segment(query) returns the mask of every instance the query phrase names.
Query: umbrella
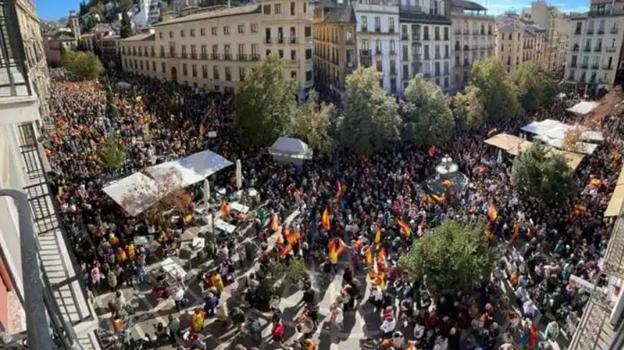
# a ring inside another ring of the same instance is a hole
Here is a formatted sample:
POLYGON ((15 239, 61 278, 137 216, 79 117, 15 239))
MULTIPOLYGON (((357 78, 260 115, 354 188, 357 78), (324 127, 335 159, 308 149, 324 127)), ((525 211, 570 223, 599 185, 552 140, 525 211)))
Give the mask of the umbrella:
POLYGON ((242 167, 240 159, 237 159, 236 164, 236 184, 238 191, 242 186, 242 167))

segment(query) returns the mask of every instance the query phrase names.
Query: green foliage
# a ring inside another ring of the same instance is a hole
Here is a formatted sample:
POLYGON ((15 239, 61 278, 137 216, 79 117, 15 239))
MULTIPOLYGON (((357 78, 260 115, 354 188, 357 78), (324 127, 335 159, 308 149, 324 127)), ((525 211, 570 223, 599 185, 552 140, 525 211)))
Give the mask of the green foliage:
POLYGON ((525 111, 532 112, 536 111, 541 108, 547 107, 553 102, 558 92, 557 82, 542 68, 534 62, 528 61, 515 68, 512 74, 512 79, 518 89, 519 99, 525 111))
POLYGON ((106 98, 107 106, 106 113, 107 117, 111 119, 115 119, 119 116, 119 112, 115 104, 114 97, 114 95, 111 88, 109 86, 106 93, 106 98))
POLYGON ((126 38, 132 35, 132 28, 130 20, 128 16, 127 11, 123 11, 122 13, 120 33, 120 37, 122 38, 126 38))
POLYGON ((299 107, 285 128, 287 134, 306 140, 309 146, 317 152, 328 153, 334 149, 334 142, 332 138, 329 134, 329 130, 334 122, 336 115, 336 110, 334 104, 319 103, 318 95, 316 91, 312 90, 306 102, 299 107))
POLYGON ((478 128, 484 123, 486 111, 483 103, 480 89, 474 86, 470 85, 461 93, 458 93, 452 100, 452 108, 457 128, 461 130, 468 130, 478 128))
POLYGON ((512 182, 519 195, 525 200, 534 199, 539 200, 550 206, 561 206, 567 202, 577 191, 577 183, 572 170, 567 164, 565 158, 560 154, 554 154, 539 144, 535 144, 526 151, 518 156, 514 161, 512 171, 512 182))
POLYGON ((475 63, 472 68, 471 73, 470 85, 479 88, 481 92, 480 96, 490 121, 506 121, 518 115, 520 111, 520 104, 517 97, 517 93, 513 84, 502 63, 496 58, 491 58, 486 60, 482 60, 475 63))
POLYGON ((100 76, 104 69, 98 57, 91 52, 85 52, 67 51, 62 54, 61 64, 73 75, 80 79, 94 79, 100 76))
POLYGON ((116 139, 109 138, 104 141, 104 143, 99 146, 99 156, 100 160, 107 169, 113 170, 121 166, 125 162, 126 158, 125 148, 123 144, 120 140, 116 139))
POLYGON ((440 88, 435 84, 427 81, 420 76, 416 76, 410 82, 404 93, 404 102, 401 103, 401 112, 404 124, 403 129, 403 138, 412 141, 421 146, 428 145, 439 145, 449 140, 453 133, 454 129, 454 122, 452 113, 447 100, 440 88))
POLYGON ((379 85, 380 74, 372 68, 359 68, 347 76, 344 103, 344 111, 338 122, 338 133, 341 144, 360 154, 369 154, 382 148, 388 141, 398 139, 401 119, 398 113, 398 106, 394 97, 388 95, 379 85))
POLYGON ((246 77, 241 87, 236 100, 236 111, 235 126, 243 146, 268 146, 280 136, 296 111, 297 105, 295 93, 296 89, 295 82, 285 77, 282 61, 275 55, 271 55, 254 68, 246 77))
POLYGON ((133 4, 132 0, 120 0, 119 3, 118 7, 120 11, 128 11, 132 5, 133 4))
POLYGON ((412 278, 425 281, 427 287, 434 295, 439 296, 469 291, 473 288, 475 283, 488 278, 498 255, 486 244, 485 225, 481 222, 472 226, 453 220, 447 220, 440 225, 430 230, 421 239, 415 240, 409 252, 401 256, 399 260, 399 266, 404 269, 412 278))

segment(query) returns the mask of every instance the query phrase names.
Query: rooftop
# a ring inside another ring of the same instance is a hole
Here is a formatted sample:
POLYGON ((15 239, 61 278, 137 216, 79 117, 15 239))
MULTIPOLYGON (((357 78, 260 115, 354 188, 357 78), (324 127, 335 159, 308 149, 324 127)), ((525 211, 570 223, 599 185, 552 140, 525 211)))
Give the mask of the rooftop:
POLYGON ((421 12, 411 11, 405 11, 401 10, 399 13, 400 19, 402 21, 438 24, 442 24, 451 25, 451 20, 447 17, 442 15, 434 14, 429 14, 421 12))
POLYGON ((176 18, 166 21, 154 24, 155 27, 168 25, 201 20, 207 19, 224 17, 240 15, 244 14, 259 13, 260 11, 260 4, 250 4, 248 5, 238 6, 234 7, 208 11, 204 11, 176 18))
POLYGON ((461 8, 465 10, 476 11, 486 11, 487 9, 483 6, 475 2, 466 0, 451 0, 451 4, 452 6, 457 8, 461 8))
POLYGON ((153 33, 148 32, 146 33, 141 33, 119 40, 122 41, 127 42, 130 41, 150 41, 155 40, 155 34, 153 33))
POLYGON ((330 9, 323 21, 329 23, 355 23, 356 21, 355 15, 352 6, 344 6, 342 7, 338 7, 330 9))

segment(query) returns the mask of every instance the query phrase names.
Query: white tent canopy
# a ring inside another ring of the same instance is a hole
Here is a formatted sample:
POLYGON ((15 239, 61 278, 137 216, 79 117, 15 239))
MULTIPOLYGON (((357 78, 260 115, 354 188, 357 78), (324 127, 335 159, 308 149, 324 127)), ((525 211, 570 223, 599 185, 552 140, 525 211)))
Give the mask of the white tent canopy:
POLYGON ((595 109, 599 104, 599 102, 595 101, 582 101, 567 109, 567 111, 578 115, 583 115, 589 113, 595 109))
POLYGON ((154 180, 140 172, 138 172, 129 176, 113 182, 102 190, 107 194, 131 216, 136 216, 147 209, 159 200, 159 186, 154 180))
POLYGON ((130 215, 135 216, 144 211, 174 190, 186 187, 201 181, 207 177, 233 164, 232 162, 209 150, 205 150, 180 159, 166 162, 148 168, 143 172, 138 172, 115 182, 102 189, 130 215))
MULTIPOLYGON (((565 135, 570 130, 578 127, 581 132, 581 140, 587 141, 600 142, 604 140, 602 133, 598 131, 593 131, 579 125, 569 125, 553 119, 546 119, 542 121, 535 121, 528 124, 521 128, 522 131, 533 134, 535 138, 553 147, 559 148, 563 147, 565 135)), ((592 154, 598 146, 596 144, 584 142, 578 142, 576 153, 592 154)))
POLYGON ((314 153, 309 148, 307 144, 301 140, 296 138, 283 137, 279 137, 275 142, 269 149, 269 153, 274 156, 277 156, 298 159, 311 159, 314 153))

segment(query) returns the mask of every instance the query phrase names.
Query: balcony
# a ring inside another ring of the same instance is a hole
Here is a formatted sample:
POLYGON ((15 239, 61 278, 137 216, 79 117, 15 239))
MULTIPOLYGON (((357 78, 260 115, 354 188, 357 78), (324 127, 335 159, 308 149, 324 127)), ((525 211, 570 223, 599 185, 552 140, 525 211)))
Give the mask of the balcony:
POLYGON ((368 31, 367 27, 361 27, 360 30, 360 32, 364 32, 364 33, 368 32, 368 31))
POLYGON ((592 49, 588 46, 585 46, 583 51, 586 52, 590 52, 591 50, 592 49))
POLYGON ((390 76, 396 76, 397 74, 397 73, 396 69, 391 69, 390 72, 390 76))
POLYGON ((360 56, 365 57, 371 57, 371 50, 369 49, 363 49, 361 50, 360 51, 360 56))
POLYGON ((610 29, 610 33, 613 34, 617 34, 618 31, 617 27, 613 27, 610 29))
POLYGON ((611 70, 613 67, 612 66, 607 64, 608 65, 603 65, 602 68, 604 70, 611 70))
POLYGON ((185 59, 189 56, 186 55, 188 54, 184 52, 181 54, 181 58, 184 59, 185 59))
POLYGON ((403 33, 401 36, 401 40, 409 40, 409 38, 407 34, 408 33, 403 33))
POLYGON ((597 34, 604 34, 605 31, 604 28, 600 28, 597 30, 597 34))
POLYGON ((586 63, 584 63, 580 65, 581 69, 586 69, 588 68, 588 64, 586 63))
POLYGON ((415 34, 413 33, 411 37, 412 39, 412 41, 420 41, 420 36, 419 34, 415 34))
POLYGON ((570 65, 570 68, 577 68, 577 63, 576 62, 572 62, 570 65))
POLYGON ((375 32, 377 33, 381 33, 381 26, 376 26, 375 28, 375 32))
POLYGON ((383 55, 381 48, 376 48, 375 53, 375 55, 383 55))
POLYGON ((593 35, 594 33, 593 29, 588 29, 586 33, 588 35, 593 35))
POLYGON ((280 37, 277 38, 277 43, 279 44, 283 44, 284 42, 284 38, 280 36, 280 37))
POLYGON ((593 64, 591 67, 591 69, 598 69, 599 67, 599 65, 597 64, 593 64))
POLYGON ((412 54, 411 58, 412 58, 413 61, 421 61, 422 57, 422 55, 420 54, 412 54))
POLYGON ((395 49, 391 49, 389 52, 389 55, 394 56, 396 56, 396 51, 395 49))
POLYGON ((294 36, 290 37, 289 36, 288 42, 291 44, 295 44, 297 42, 297 38, 294 36))
POLYGON ((251 54, 250 59, 253 61, 258 61, 260 58, 259 54, 251 54))
POLYGON ((232 55, 228 53, 224 54, 223 55, 223 60, 232 60, 232 55))
POLYGON ((204 60, 208 59, 208 54, 204 53, 202 53, 200 57, 203 61, 204 60))
POLYGON ((576 43, 573 47, 572 51, 574 52, 578 52, 579 50, 579 45, 577 44, 576 43))
POLYGON ((578 30, 575 30, 574 34, 577 35, 581 35, 582 33, 580 29, 576 29, 578 30))
POLYGON ((602 51, 602 47, 600 46, 598 46, 594 48, 594 52, 600 52, 602 51))
POLYGON ((269 37, 265 37, 265 43, 268 44, 272 44, 272 39, 269 37))
POLYGON ((220 58, 218 53, 212 53, 210 56, 211 59, 214 60, 219 60, 219 58, 220 58))
POLYGON ((238 53, 240 54, 237 54, 237 60, 240 61, 247 61, 248 59, 248 55, 242 54, 238 53))
POLYGON ((394 34, 395 32, 395 28, 391 27, 390 29, 389 27, 388 33, 390 34, 394 34))
POLYGON ((193 60, 197 59, 197 54, 195 53, 191 53, 190 57, 192 58, 190 59, 195 59, 193 60))
POLYGON ((606 47, 605 50, 607 52, 616 52, 616 47, 606 47))

